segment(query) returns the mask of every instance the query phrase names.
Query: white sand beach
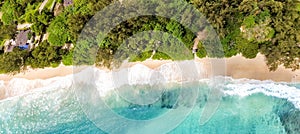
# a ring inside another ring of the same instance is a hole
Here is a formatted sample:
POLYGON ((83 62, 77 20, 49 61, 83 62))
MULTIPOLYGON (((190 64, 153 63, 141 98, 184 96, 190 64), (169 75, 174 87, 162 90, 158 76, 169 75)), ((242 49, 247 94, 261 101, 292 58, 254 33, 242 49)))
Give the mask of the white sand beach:
MULTIPOLYGON (((290 69, 286 69, 281 66, 274 72, 270 72, 264 60, 264 56, 259 54, 256 58, 252 59, 246 59, 240 55, 234 56, 230 58, 220 59, 225 63, 221 65, 212 70, 212 66, 213 58, 209 58, 195 59, 195 61, 201 64, 201 72, 205 74, 199 74, 203 77, 200 78, 206 78, 216 73, 219 69, 223 70, 223 74, 224 74, 235 79, 244 78, 260 80, 271 80, 277 82, 300 82, 300 70, 293 71, 290 69)), ((0 74, 0 82, 2 82, 2 87, 0 84, 0 100, 6 98, 14 96, 25 93, 31 90, 30 86, 23 91, 19 91, 19 89, 14 89, 21 85, 14 85, 16 81, 21 81, 25 80, 26 84, 21 82, 21 84, 29 85, 34 85, 32 88, 36 86, 31 80, 44 80, 48 79, 61 77, 60 80, 64 79, 63 75, 64 76, 71 75, 74 73, 80 72, 85 67, 73 69, 75 68, 72 66, 67 66, 61 65, 56 68, 33 69, 25 70, 27 71, 14 75, 0 74)), ((164 64, 173 62, 170 60, 149 60, 151 59, 141 62, 126 63, 123 67, 131 67, 137 64, 141 64, 153 69, 157 68, 164 64)), ((102 68, 98 69, 107 71, 109 70, 102 68)))
MULTIPOLYGON (((271 80, 279 82, 300 82, 300 70, 292 71, 291 69, 287 69, 282 66, 279 67, 276 71, 272 72, 269 71, 267 66, 264 60, 264 56, 259 54, 256 58, 252 59, 247 59, 240 55, 234 56, 230 58, 225 58, 226 71, 226 75, 237 79, 240 78, 244 78, 262 80, 271 80)), ((71 66, 67 66, 61 65, 56 68, 33 69, 25 70, 27 71, 14 75, 0 74, 0 80, 7 82, 14 78, 23 78, 31 80, 38 79, 47 79, 55 77, 64 76, 72 74, 74 68, 71 66)), ((128 63, 128 67, 138 64, 142 64, 152 69, 154 69, 166 63, 173 62, 170 60, 145 60, 147 61, 140 62, 128 63)), ((208 75, 210 75, 211 63, 212 58, 203 58, 201 59, 196 59, 196 62, 201 62, 207 70, 208 75)))

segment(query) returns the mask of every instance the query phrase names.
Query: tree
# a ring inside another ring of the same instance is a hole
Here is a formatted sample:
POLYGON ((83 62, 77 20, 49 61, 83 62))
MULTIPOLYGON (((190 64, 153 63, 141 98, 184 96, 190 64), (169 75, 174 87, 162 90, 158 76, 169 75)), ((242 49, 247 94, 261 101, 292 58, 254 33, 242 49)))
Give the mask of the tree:
POLYGON ((68 51, 64 54, 62 58, 62 62, 63 64, 68 66, 69 65, 73 65, 73 51, 75 50, 71 49, 73 50, 68 51))
POLYGON ((19 8, 16 2, 11 0, 6 0, 3 5, 1 9, 2 13, 2 22, 6 25, 12 24, 16 21, 17 21, 18 18, 22 13, 20 6, 19 8))
POLYGON ((31 26, 31 30, 36 33, 39 34, 41 34, 44 30, 46 26, 40 22, 36 22, 31 26))
POLYGON ((40 13, 37 17, 37 20, 45 25, 48 25, 52 18, 53 18, 53 14, 51 12, 43 11, 42 10, 41 15, 40 13))
POLYGON ((0 30, 1 28, 0 33, 0 40, 9 39, 13 38, 16 32, 16 30, 17 26, 15 24, 5 25, 1 22, 0 23, 0 30))
POLYGON ((54 64, 58 64, 60 63, 62 58, 60 53, 61 47, 54 46, 50 46, 50 45, 47 41, 43 41, 45 42, 40 43, 37 47, 33 49, 34 50, 30 52, 31 56, 28 60, 28 65, 29 65, 33 68, 41 68, 48 67, 54 64))
POLYGON ((29 55, 28 51, 24 51, 19 49, 20 48, 14 48, 13 52, 5 53, 2 55, 0 55, 0 72, 7 73, 11 73, 13 74, 18 73, 26 69, 25 62, 29 55))
POLYGON ((66 23, 68 27, 69 35, 70 33, 71 42, 76 43, 78 36, 85 25, 88 21, 89 19, 86 15, 76 14, 71 14, 67 16, 69 17, 68 18, 66 22, 66 23))
POLYGON ((64 14, 61 14, 55 18, 51 23, 48 28, 47 31, 49 34, 48 40, 51 45, 54 46, 62 46, 68 41, 69 33, 67 32, 67 28, 66 19, 64 14))

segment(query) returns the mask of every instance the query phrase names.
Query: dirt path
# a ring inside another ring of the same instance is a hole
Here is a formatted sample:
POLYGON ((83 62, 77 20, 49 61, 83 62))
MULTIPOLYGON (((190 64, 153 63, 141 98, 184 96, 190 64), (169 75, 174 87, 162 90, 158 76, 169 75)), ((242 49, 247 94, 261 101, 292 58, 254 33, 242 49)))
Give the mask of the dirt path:
POLYGON ((23 23, 25 24, 18 24, 17 27, 18 30, 21 30, 31 27, 32 24, 28 23, 23 23))
POLYGON ((48 1, 49 0, 44 0, 40 7, 39 6, 39 11, 41 14, 41 12, 48 1))

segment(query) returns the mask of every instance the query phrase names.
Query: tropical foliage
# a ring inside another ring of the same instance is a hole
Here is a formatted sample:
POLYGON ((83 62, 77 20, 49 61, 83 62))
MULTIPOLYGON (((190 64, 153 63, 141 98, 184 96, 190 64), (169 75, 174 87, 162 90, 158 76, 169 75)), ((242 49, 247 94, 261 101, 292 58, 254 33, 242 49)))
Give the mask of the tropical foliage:
MULTIPOLYGON (((63 8, 61 13, 55 16, 53 12, 50 12, 49 7, 53 0, 48 3, 46 8, 39 12, 39 7, 43 0, 4 0, 0 5, 2 16, 0 24, 0 72, 4 73, 21 71, 27 67, 38 68, 50 66, 56 66, 61 62, 66 65, 79 64, 95 64, 99 66, 103 66, 110 67, 115 55, 116 55, 124 42, 128 43, 127 47, 129 55, 122 55, 121 59, 129 58, 129 61, 141 61, 151 57, 153 59, 162 59, 183 60, 192 58, 191 50, 193 46, 196 34, 175 19, 158 16, 149 15, 131 18, 119 24, 111 30, 104 38, 103 42, 94 42, 90 40, 77 41, 85 25, 96 13, 114 1, 115 0, 74 0, 72 5, 63 8), (4 41, 15 37, 17 24, 32 23, 30 29, 34 35, 40 35, 48 33, 48 40, 39 43, 36 47, 29 51, 22 51, 17 48, 12 52, 8 53, 3 53, 3 46, 4 41), (143 39, 129 39, 133 36, 144 31, 159 31, 167 33, 158 37, 153 37, 145 35, 143 39), (181 56, 176 48, 180 42, 189 49, 189 53, 183 52, 181 56), (169 50, 174 50, 174 53, 163 53, 164 43, 169 43, 169 50), (76 49, 63 49, 66 43, 73 43, 76 49), (73 62, 73 55, 79 55, 76 61, 73 62), (95 57, 88 57, 89 54, 95 54, 95 57), (93 46, 97 49, 88 49, 93 46), (172 56, 176 52, 177 56, 172 56)), ((265 55, 267 64, 271 70, 276 70, 279 65, 283 65, 294 70, 299 69, 300 45, 300 4, 299 0, 204 0, 185 0, 200 11, 217 32, 222 44, 222 50, 212 48, 204 45, 210 41, 199 42, 197 56, 200 57, 230 57, 240 53, 247 58, 254 58, 259 53, 265 55)), ((196 23, 199 19, 193 18, 189 12, 184 12, 185 6, 178 7, 175 3, 170 3, 170 7, 174 6, 176 10, 181 15, 176 17, 182 20, 186 20, 191 23, 196 23)), ((170 13, 162 7, 156 5, 161 5, 163 1, 157 1, 157 3, 142 3, 147 7, 151 7, 155 13, 170 13)), ((85 34, 97 35, 95 29, 88 29, 85 34)), ((143 11, 137 11, 133 4, 129 13, 135 14, 143 11)), ((108 18, 100 20, 106 24, 111 24, 111 19, 108 18)), ((121 9, 132 1, 128 1, 118 5, 121 9)), ((125 12, 121 10, 114 16, 123 16, 125 12)), ((56 3, 62 3, 64 0, 57 0, 56 3)), ((107 14, 114 13, 112 9, 107 14)))

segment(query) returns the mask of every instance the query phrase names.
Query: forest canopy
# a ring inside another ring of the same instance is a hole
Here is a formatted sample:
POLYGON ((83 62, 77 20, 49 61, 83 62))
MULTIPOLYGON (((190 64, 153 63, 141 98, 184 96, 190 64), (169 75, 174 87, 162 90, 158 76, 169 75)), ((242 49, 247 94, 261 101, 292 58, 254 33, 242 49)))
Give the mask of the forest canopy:
MULTIPOLYGON (((210 56, 211 57, 230 57, 240 53, 247 58, 255 58, 258 53, 265 55, 267 64, 272 71, 276 70, 279 65, 283 65, 294 70, 299 69, 300 45, 300 4, 299 0, 197 0, 186 0, 204 15, 216 31, 221 41, 222 45, 224 51, 206 48, 201 41, 199 42, 197 56, 202 57, 210 56), (214 55, 209 55, 210 52, 214 52, 214 55)), ((86 46, 78 50, 70 49, 64 49, 65 44, 74 44, 75 48, 79 47, 77 42, 80 34, 85 25, 98 12, 115 0, 74 0, 72 5, 63 7, 63 0, 58 1, 54 4, 60 9, 60 13, 54 13, 56 8, 49 10, 51 4, 47 3, 48 7, 40 11, 38 10, 43 0, 4 0, 0 5, 1 14, 2 14, 0 25, 0 73, 18 72, 24 69, 28 66, 35 68, 39 67, 55 66, 61 62, 67 65, 77 64, 72 61, 73 54, 85 53, 90 44, 86 41, 86 46), (38 41, 33 43, 39 44, 30 50, 20 50, 16 48, 13 52, 7 53, 3 51, 5 41, 15 38, 17 31, 17 25, 26 23, 32 24, 29 29, 35 36, 42 36, 47 33, 49 35, 47 41, 38 41), (2 65, 8 66, 12 67, 5 67, 2 65)), ((149 15, 132 18, 123 22, 112 29, 102 42, 97 43, 99 49, 92 53, 97 53, 96 59, 86 59, 82 56, 82 64, 86 63, 109 67, 115 54, 122 43, 132 36, 140 32, 152 30, 165 32, 177 38, 179 40, 172 40, 166 37, 161 36, 161 40, 168 40, 171 44, 175 44, 179 41, 185 44, 187 48, 192 49, 196 34, 176 20, 162 17, 149 15)), ((157 43, 149 38, 148 41, 140 40, 133 43, 148 44, 147 49, 131 57, 130 61, 141 61, 149 58, 156 59, 169 59, 176 60, 169 55, 158 51, 153 55, 153 51, 157 48, 157 43)), ((165 12, 158 5, 159 3, 154 4, 146 3, 157 12, 165 12)), ((182 16, 192 20, 198 18, 189 18, 189 13, 181 12, 182 16)), ((137 49, 140 47, 135 45, 128 46, 133 49, 137 49)), ((139 12, 133 9, 131 13, 139 12)), ((191 52, 187 57, 192 56, 191 52)), ((183 7, 177 9, 181 11, 183 7)))

